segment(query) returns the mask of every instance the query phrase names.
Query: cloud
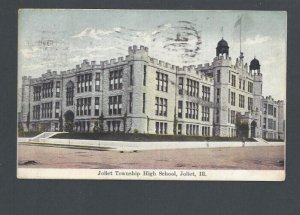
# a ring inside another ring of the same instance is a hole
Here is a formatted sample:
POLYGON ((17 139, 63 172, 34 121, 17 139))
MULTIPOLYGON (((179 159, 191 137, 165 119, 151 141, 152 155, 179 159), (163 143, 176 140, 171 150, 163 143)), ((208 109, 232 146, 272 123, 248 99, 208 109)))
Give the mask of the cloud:
POLYGON ((271 41, 272 39, 271 37, 267 36, 256 35, 254 38, 247 38, 243 44, 250 46, 259 44, 271 41))
POLYGON ((110 30, 97 29, 91 28, 90 27, 85 29, 81 32, 70 37, 74 38, 78 38, 83 39, 81 38, 87 37, 98 40, 101 39, 102 39, 103 36, 107 36, 116 33, 121 33, 124 28, 120 27, 116 27, 110 30))
POLYGON ((24 58, 26 59, 30 59, 34 58, 36 53, 38 53, 40 49, 37 47, 31 47, 33 48, 28 48, 20 49, 19 51, 24 58))

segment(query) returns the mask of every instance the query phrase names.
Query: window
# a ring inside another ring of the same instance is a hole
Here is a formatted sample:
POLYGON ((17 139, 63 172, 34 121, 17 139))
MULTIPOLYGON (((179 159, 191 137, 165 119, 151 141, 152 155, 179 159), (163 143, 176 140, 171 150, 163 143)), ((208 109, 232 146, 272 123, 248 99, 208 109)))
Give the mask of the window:
POLYGON ((187 95, 195 97, 199 97, 199 83, 198 81, 190 80, 192 79, 187 79, 187 95))
POLYGON ((264 107, 263 112, 265 114, 267 114, 267 105, 268 104, 264 103, 264 107))
POLYGON ((143 105, 142 112, 145 113, 146 99, 146 95, 147 94, 143 93, 143 105))
POLYGON ((121 70, 117 70, 113 71, 110 71, 109 82, 109 90, 111 90, 122 89, 123 85, 123 77, 122 79, 123 75, 123 71, 121 70))
POLYGON ((41 97, 41 86, 34 86, 33 89, 33 100, 36 101, 40 101, 41 97))
POLYGON ((47 102, 49 103, 42 103, 42 118, 52 118, 52 102, 47 102))
POLYGON ((55 102, 55 118, 59 118, 60 106, 60 102, 55 102))
POLYGON ((229 88, 228 93, 228 102, 230 105, 231 101, 230 103, 231 93, 229 88))
POLYGON ((182 134, 182 124, 178 124, 178 127, 177 134, 180 135, 182 134))
POLYGON ((236 77, 237 76, 233 75, 232 76, 231 86, 236 87, 236 77))
POLYGON ((266 118, 264 116, 263 121, 263 128, 266 129, 266 118))
POLYGON ((249 93, 253 93, 253 83, 252 82, 248 82, 248 91, 249 93))
POLYGON ((155 98, 156 100, 156 104, 155 102, 156 109, 155 114, 158 115, 163 116, 167 116, 167 99, 157 97, 155 98))
POLYGON ((221 89, 219 88, 217 88, 217 100, 216 98, 217 103, 220 103, 220 93, 221 89))
POLYGON ((81 98, 77 99, 76 112, 76 114, 80 116, 85 115, 91 115, 91 97, 87 97, 89 98, 81 98))
POLYGON ((217 70, 217 81, 219 84, 220 80, 220 70, 217 70))
POLYGON ((244 108, 245 104, 245 99, 243 95, 239 95, 239 106, 240 108, 244 108))
POLYGON ((33 119, 35 120, 39 120, 40 118, 40 105, 36 105, 34 106, 33 107, 33 119))
POLYGON ((60 97, 60 81, 57 81, 56 84, 56 97, 60 97))
POLYGON ((77 76, 77 93, 80 93, 81 87, 81 76, 77 76))
POLYGON ((87 100, 88 116, 89 115, 90 117, 91 113, 91 98, 90 96, 87 100))
POLYGON ((130 84, 132 87, 133 83, 133 65, 130 65, 130 84))
POLYGON ((274 117, 277 117, 277 112, 276 114, 277 111, 275 107, 274 106, 274 110, 273 114, 274 112, 274 117))
POLYGON ((229 70, 229 80, 228 80, 230 84, 231 80, 231 72, 229 70))
POLYGON ((165 73, 156 72, 157 90, 159 91, 168 92, 168 75, 164 74, 165 73))
POLYGON ((235 93, 233 92, 231 92, 231 105, 234 106, 235 106, 235 93))
POLYGON ((183 77, 179 77, 178 91, 179 95, 183 95, 183 77))
POLYGON ((159 122, 156 122, 156 126, 155 133, 158 134, 159 132, 159 122))
MULTIPOLYGON (((92 90, 92 74, 90 73, 91 74, 87 74, 87 79, 88 87, 88 91, 91 92, 92 90)), ((88 120, 87 124, 88 122, 88 126, 90 122, 88 120)))
POLYGON ((100 91, 100 73, 96 73, 95 82, 95 91, 100 91))
POLYGON ((250 98, 249 96, 248 101, 248 110, 251 111, 253 110, 253 98, 250 98))
POLYGON ((186 124, 186 134, 189 135, 199 135, 199 125, 190 124, 186 124))
POLYGON ((220 114, 219 116, 220 112, 218 107, 216 110, 216 123, 219 123, 220 121, 220 114))
POLYGON ((210 136, 210 127, 206 126, 202 126, 202 136, 210 136))
POLYGON ((183 103, 182 101, 178 101, 178 118, 182 118, 182 115, 183 103))
POLYGON ((199 105, 196 103, 190 102, 186 102, 186 118, 194 119, 198 119, 198 114, 199 110, 198 112, 199 105))
POLYGON ((131 95, 133 95, 131 91, 129 94, 129 113, 132 113, 133 103, 133 96, 131 95))
POLYGON ((67 83, 66 98, 66 105, 68 106, 73 105, 74 91, 74 85, 72 81, 70 81, 67 83))
POLYGON ((202 121, 209 121, 210 115, 210 108, 205 106, 202 106, 202 121))
POLYGON ((274 109, 273 110, 273 105, 268 104, 268 115, 274 115, 273 111, 274 109))
POLYGON ((167 116, 167 99, 164 99, 164 111, 163 115, 166 116, 167 116))
POLYGON ((236 120, 236 116, 235 111, 231 110, 231 124, 235 124, 236 120))
POLYGON ((95 97, 95 116, 99 116, 99 97, 95 97))
POLYGON ((202 86, 202 100, 206 101, 210 101, 210 87, 204 86, 202 86))
POLYGON ((109 115, 112 115, 121 114, 122 108, 122 95, 117 95, 119 96, 110 96, 109 99, 109 115))
POLYGON ((87 98, 84 98, 84 105, 83 103, 84 107, 84 115, 87 115, 87 109, 88 111, 87 106, 88 101, 87 98))
POLYGON ((92 86, 92 75, 90 72, 89 74, 85 74, 79 75, 77 77, 77 93, 87 92, 91 92, 92 86))
POLYGON ((42 97, 45 98, 53 97, 53 81, 50 82, 46 83, 43 83, 42 86, 42 97))
POLYGON ((146 86, 146 79, 147 71, 147 67, 148 66, 144 65, 144 74, 143 81, 143 85, 146 86))
POLYGON ((164 134, 167 134, 167 130, 168 124, 166 123, 164 123, 164 134))
POLYGON ((58 124, 59 123, 55 123, 55 131, 59 131, 58 124))
POLYGON ((243 87, 242 87, 244 91, 245 89, 245 80, 243 80, 243 87))
POLYGON ((121 121, 119 120, 115 120, 113 121, 107 121, 108 132, 119 132, 120 130, 121 121))
POLYGON ((230 109, 228 107, 228 123, 230 123, 230 109))
POLYGON ((273 127, 273 120, 272 119, 268 119, 268 129, 272 129, 273 127))
POLYGON ((158 134, 167 134, 168 124, 163 122, 156 122, 155 125, 155 133, 158 134))

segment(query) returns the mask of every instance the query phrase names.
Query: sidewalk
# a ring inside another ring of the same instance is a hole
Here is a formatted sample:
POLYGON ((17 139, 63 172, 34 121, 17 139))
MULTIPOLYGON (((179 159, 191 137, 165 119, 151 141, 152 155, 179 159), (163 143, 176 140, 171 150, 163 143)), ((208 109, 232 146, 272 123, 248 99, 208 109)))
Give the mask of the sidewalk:
MULTIPOLYGON (((18 143, 25 143, 44 145, 42 144, 63 146, 70 147, 76 147, 109 148, 109 150, 124 151, 147 150, 155 150, 172 149, 211 148, 216 148, 239 147, 243 147, 243 142, 209 142, 205 141, 201 142, 192 141, 180 142, 139 142, 117 141, 91 140, 67 139, 43 138, 36 139, 33 141, 28 138, 18 138, 18 143)), ((284 146, 286 142, 273 142, 259 141, 257 142, 245 142, 244 147, 263 146, 284 146)))

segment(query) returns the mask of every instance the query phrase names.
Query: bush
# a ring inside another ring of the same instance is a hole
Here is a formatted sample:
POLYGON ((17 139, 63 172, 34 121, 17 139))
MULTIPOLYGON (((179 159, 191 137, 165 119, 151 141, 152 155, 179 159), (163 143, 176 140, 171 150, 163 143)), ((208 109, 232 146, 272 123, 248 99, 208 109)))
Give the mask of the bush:
POLYGON ((136 134, 140 133, 139 132, 139 130, 138 129, 134 129, 133 133, 136 134))
MULTIPOLYGON (((107 133, 109 132, 101 133, 78 133, 75 132, 71 133, 64 133, 58 134, 52 137, 53 138, 70 139, 79 139, 96 140, 100 140, 123 141, 128 141, 141 142, 148 141, 146 142, 161 141, 207 141, 209 138, 209 141, 236 141, 241 142, 241 139, 236 137, 237 138, 225 137, 209 137, 197 136, 175 135, 161 135, 151 134, 129 133, 107 133)), ((246 141, 254 141, 256 140, 250 138, 246 138, 246 141)))

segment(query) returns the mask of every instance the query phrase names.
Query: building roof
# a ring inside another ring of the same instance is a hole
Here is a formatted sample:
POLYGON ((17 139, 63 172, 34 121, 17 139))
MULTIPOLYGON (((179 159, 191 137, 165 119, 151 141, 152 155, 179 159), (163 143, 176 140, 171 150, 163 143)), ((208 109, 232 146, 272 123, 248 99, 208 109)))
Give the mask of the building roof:
POLYGON ((255 58, 250 62, 250 70, 259 70, 260 69, 260 65, 259 61, 255 58))

